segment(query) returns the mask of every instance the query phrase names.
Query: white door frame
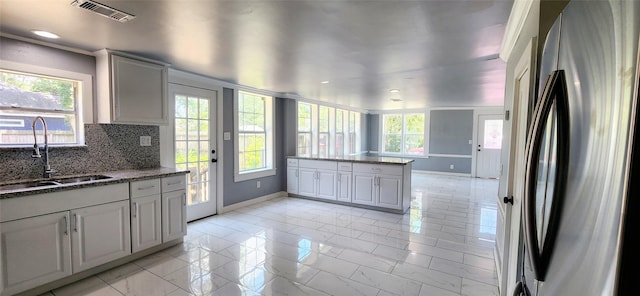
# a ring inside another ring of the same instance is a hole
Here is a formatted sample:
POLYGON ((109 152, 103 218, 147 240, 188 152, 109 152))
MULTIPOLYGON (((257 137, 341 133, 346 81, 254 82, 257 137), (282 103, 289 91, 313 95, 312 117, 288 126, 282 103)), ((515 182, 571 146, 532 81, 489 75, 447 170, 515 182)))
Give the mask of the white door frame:
MULTIPOLYGON (((214 91, 216 92, 216 136, 217 134, 216 147, 217 164, 216 173, 216 214, 220 212, 223 207, 223 194, 224 190, 223 185, 224 153, 223 144, 223 88, 218 81, 210 78, 199 75, 170 68, 168 71, 168 80, 169 84, 174 84, 214 91)), ((160 126, 161 167, 174 167, 174 147, 173 124, 166 126, 160 126)), ((174 106, 170 104, 167 105, 173 110, 174 106)), ((173 113, 170 113, 173 118, 173 113)))
POLYGON ((511 295, 517 282, 519 249, 521 245, 520 240, 520 235, 522 192, 518 193, 517 188, 518 184, 522 185, 524 181, 524 171, 525 157, 526 136, 528 128, 527 121, 530 105, 537 83, 535 77, 535 63, 536 59, 533 48, 537 43, 537 39, 533 37, 518 60, 514 72, 514 79, 513 83, 514 89, 511 125, 510 133, 504 137, 509 137, 509 163, 505 166, 507 179, 506 184, 506 196, 513 197, 513 206, 507 206, 505 212, 505 219, 508 229, 504 229, 505 233, 502 260, 503 258, 501 276, 498 280, 502 295, 511 295), (524 79, 529 79, 529 89, 524 91, 529 95, 525 98, 520 98, 520 82, 524 79))

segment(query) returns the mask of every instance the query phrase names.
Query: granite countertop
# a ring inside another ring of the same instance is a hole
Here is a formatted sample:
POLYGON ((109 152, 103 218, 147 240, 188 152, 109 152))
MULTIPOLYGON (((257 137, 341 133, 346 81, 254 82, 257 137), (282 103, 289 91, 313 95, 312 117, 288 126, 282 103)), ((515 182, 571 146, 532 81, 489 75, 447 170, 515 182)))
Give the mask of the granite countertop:
POLYGON ((48 181, 73 177, 103 175, 111 178, 82 182, 66 184, 42 186, 26 188, 6 190, 0 189, 0 199, 13 198, 23 196, 83 188, 107 185, 112 184, 163 177, 171 176, 189 173, 189 170, 179 170, 171 168, 161 167, 157 168, 136 170, 126 170, 99 172, 87 174, 67 176, 62 175, 53 177, 50 179, 34 179, 14 180, 6 182, 0 182, 0 186, 29 182, 48 181))
POLYGON ((331 157, 322 157, 314 156, 308 157, 292 156, 288 156, 288 158, 301 159, 321 160, 338 161, 359 162, 363 163, 382 164, 400 164, 405 165, 414 161, 413 159, 402 158, 396 157, 380 157, 368 156, 357 155, 353 156, 331 157))

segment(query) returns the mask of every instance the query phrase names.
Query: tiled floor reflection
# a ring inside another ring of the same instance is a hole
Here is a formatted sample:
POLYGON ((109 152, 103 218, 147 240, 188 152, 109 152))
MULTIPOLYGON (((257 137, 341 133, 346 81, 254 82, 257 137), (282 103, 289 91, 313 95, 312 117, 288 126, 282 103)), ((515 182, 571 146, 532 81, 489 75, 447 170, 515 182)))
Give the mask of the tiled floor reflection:
POLYGON ((55 295, 272 295, 471 295, 475 296, 498 295, 493 250, 496 227, 496 198, 498 181, 441 175, 414 174, 411 209, 404 215, 393 214, 295 198, 282 198, 272 200, 189 224, 187 236, 182 244, 51 292, 55 295))

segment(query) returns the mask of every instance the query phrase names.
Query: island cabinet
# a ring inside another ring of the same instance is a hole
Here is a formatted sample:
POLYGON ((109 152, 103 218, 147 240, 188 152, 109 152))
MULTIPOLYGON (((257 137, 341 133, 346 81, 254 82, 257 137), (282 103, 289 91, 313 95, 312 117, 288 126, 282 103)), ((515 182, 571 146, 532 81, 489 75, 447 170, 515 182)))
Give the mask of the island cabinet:
POLYGON ((298 186, 299 184, 299 170, 298 159, 288 159, 287 162, 287 192, 294 194, 298 194, 299 192, 298 186))
POLYGON ((289 194, 296 197, 308 197, 358 206, 398 213, 403 213, 409 208, 410 202, 411 178, 411 160, 397 159, 382 161, 374 157, 362 157, 357 160, 347 161, 343 160, 315 159, 310 159, 291 157, 287 161, 287 189, 289 194))
POLYGON ((135 56, 122 52, 104 49, 96 52, 97 90, 97 115, 98 123, 113 123, 136 124, 163 125, 168 124, 168 118, 167 74, 168 64, 162 62, 135 56))
POLYGON ((352 202, 357 203, 394 209, 401 209, 402 205, 403 183, 403 166, 372 164, 353 164, 354 193, 352 202))
POLYGON ((337 186, 337 163, 333 161, 307 160, 299 159, 299 179, 298 194, 316 198, 331 200, 336 200, 337 186))

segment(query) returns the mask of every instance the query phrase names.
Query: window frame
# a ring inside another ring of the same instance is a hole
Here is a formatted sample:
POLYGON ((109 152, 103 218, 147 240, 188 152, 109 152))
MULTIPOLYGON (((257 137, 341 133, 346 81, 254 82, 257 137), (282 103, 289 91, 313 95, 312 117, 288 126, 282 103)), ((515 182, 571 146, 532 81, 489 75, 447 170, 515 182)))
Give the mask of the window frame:
POLYGON ((428 121, 429 119, 427 111, 419 110, 407 110, 400 112, 388 112, 380 113, 379 128, 379 145, 380 155, 385 155, 416 158, 424 158, 429 156, 428 147, 428 121), (406 125, 407 117, 414 115, 423 115, 423 150, 422 154, 406 153, 406 137, 409 135, 419 135, 416 133, 408 133, 406 125), (385 135, 384 131, 385 123, 385 116, 400 116, 401 122, 402 124, 400 134, 400 152, 390 152, 385 150, 385 135))
POLYGON ((273 96, 261 93, 239 89, 235 89, 233 105, 234 111, 234 182, 238 182, 276 175, 276 169, 275 153, 276 148, 275 113, 275 99, 273 96), (239 141, 241 133, 239 129, 239 103, 240 93, 244 93, 262 97, 265 101, 264 115, 265 125, 265 168, 253 170, 240 171, 240 152, 239 141))
POLYGON ((362 112, 357 111, 329 104, 321 104, 304 100, 297 100, 296 105, 296 156, 303 157, 319 157, 323 158, 344 157, 350 155, 356 155, 361 153, 361 136, 360 129, 362 112), (300 104, 308 105, 310 109, 310 131, 299 131, 299 125, 300 116, 299 112, 300 104), (311 155, 304 155, 299 153, 301 148, 299 139, 301 135, 309 135, 311 148, 310 147, 311 155), (329 112, 327 119, 328 131, 320 132, 320 110, 325 109, 329 112), (320 134, 327 135, 327 155, 319 155, 320 134), (337 112, 342 112, 342 131, 336 130, 337 125, 337 112), (341 151, 336 147, 338 134, 342 136, 342 149, 341 151), (350 119, 352 116, 354 120, 353 125, 350 119))
MULTIPOLYGON (((75 136, 77 140, 73 143, 50 143, 50 147, 82 147, 86 146, 85 142, 84 125, 89 123, 93 123, 93 81, 92 76, 88 74, 22 63, 4 60, 0 60, 0 69, 12 72, 16 72, 27 75, 41 76, 54 79, 74 81, 77 83, 75 94, 75 101, 74 112, 76 119, 75 136)), ((0 144, 0 149, 5 148, 32 148, 34 143, 27 143, 23 144, 0 144)), ((69 114, 69 111, 61 112, 56 112, 52 109, 51 112, 39 109, 23 108, 23 114, 31 114, 39 112, 69 114)), ((15 111, 17 108, 0 107, 0 109, 15 111)))

